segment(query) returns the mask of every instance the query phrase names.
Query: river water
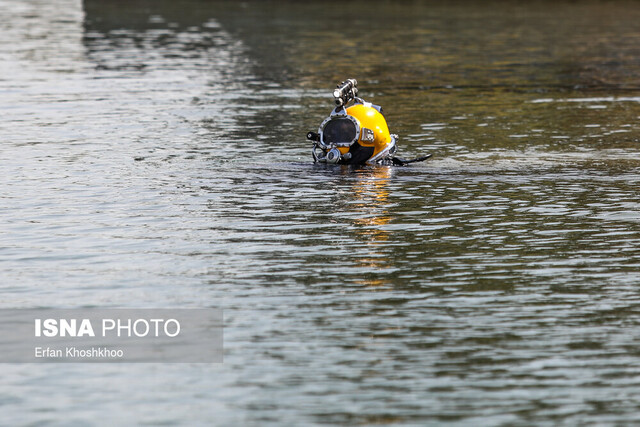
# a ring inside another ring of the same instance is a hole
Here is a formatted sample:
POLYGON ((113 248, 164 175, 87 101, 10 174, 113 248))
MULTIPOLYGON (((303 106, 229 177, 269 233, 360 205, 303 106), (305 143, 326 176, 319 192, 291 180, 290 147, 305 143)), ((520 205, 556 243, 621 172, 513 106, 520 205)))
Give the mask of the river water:
POLYGON ((224 364, 61 364, 1 366, 0 411, 5 425, 421 425, 442 423, 464 425, 628 425, 640 422, 640 189, 640 7, 634 2, 363 2, 265 2, 0 0, 0 278, 2 307, 223 308, 225 317, 224 364), (314 130, 331 109, 333 85, 346 78, 358 78, 361 97, 383 106, 404 158, 433 152, 431 161, 402 168, 368 167, 356 170, 313 165, 305 132, 314 130))

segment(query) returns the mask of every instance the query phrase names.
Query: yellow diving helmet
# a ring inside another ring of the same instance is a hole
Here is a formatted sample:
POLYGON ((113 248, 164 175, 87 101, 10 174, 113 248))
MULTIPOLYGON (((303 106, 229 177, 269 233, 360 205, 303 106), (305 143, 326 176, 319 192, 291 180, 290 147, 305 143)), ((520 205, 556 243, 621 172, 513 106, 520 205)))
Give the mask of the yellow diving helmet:
POLYGON ((365 101, 357 96, 357 80, 349 79, 338 85, 333 94, 337 106, 321 124, 317 132, 308 132, 306 138, 314 142, 312 153, 314 162, 357 165, 368 164, 391 164, 402 165, 416 161, 424 160, 431 156, 407 161, 393 156, 396 150, 397 135, 390 134, 386 121, 382 113, 381 107, 365 101), (344 107, 353 99, 354 104, 347 108, 344 107))

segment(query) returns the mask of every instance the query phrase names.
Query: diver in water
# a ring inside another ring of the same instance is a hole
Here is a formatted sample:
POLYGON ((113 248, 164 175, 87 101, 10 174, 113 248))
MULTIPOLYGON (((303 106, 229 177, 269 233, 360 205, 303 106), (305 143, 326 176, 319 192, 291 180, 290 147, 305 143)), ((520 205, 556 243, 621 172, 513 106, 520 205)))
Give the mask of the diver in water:
POLYGON ((361 165, 365 164, 402 165, 427 160, 432 154, 409 160, 402 159, 394 156, 397 148, 396 144, 398 136, 390 133, 385 119, 382 113, 382 108, 357 97, 357 81, 353 79, 348 79, 337 86, 333 93, 335 99, 336 107, 331 113, 321 124, 317 132, 307 132, 307 138, 313 142, 312 154, 315 162, 335 164, 361 165), (352 101, 352 106, 345 107, 352 101))

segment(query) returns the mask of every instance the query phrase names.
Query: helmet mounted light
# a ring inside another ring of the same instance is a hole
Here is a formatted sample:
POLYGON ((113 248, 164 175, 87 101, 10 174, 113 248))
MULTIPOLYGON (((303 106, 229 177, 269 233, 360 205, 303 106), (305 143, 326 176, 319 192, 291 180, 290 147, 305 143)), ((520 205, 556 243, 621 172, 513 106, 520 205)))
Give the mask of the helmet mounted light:
POLYGON ((346 105, 349 101, 356 98, 358 92, 356 79, 347 79, 347 80, 337 85, 337 86, 333 93, 334 98, 335 102, 338 107, 346 105))

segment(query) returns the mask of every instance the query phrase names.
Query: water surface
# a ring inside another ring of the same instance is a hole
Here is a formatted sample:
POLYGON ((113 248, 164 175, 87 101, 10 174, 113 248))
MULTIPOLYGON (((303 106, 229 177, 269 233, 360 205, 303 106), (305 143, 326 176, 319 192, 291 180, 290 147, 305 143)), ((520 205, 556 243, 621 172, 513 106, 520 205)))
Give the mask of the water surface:
POLYGON ((640 278, 639 128, 640 108, 640 10, 634 2, 538 2, 530 3, 332 2, 132 2, 1 0, 0 11, 0 166, 0 269, 3 307, 216 307, 225 309, 225 363, 220 365, 8 365, 1 367, 0 408, 5 423, 13 425, 140 425, 479 424, 483 425, 632 424, 638 422, 640 278), (331 87, 348 76, 358 78, 361 96, 383 106, 392 132, 400 135, 400 153, 407 157, 433 152, 433 160, 406 168, 368 167, 357 169, 313 165, 305 133, 316 128, 331 108, 331 87))

